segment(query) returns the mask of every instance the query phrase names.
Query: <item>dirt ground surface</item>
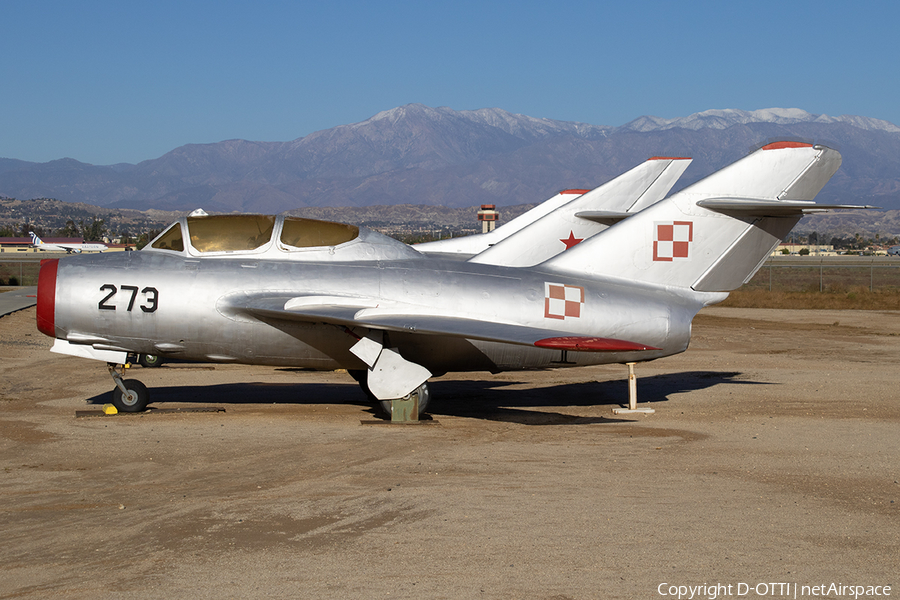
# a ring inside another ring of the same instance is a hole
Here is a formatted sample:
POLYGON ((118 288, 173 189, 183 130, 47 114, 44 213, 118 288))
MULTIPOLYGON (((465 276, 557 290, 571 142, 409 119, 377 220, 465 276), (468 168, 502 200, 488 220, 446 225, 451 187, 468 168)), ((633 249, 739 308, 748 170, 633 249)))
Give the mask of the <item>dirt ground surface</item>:
POLYGON ((49 353, 51 340, 36 332, 33 307, 0 319, 0 598, 485 598, 514 599, 677 598, 677 586, 725 585, 713 597, 848 597, 844 594, 812 594, 814 585, 891 586, 890 596, 900 596, 900 312, 705 309, 695 320, 693 341, 687 353, 637 366, 639 402, 656 410, 652 415, 613 415, 612 409, 627 401, 626 369, 622 365, 536 372, 452 374, 432 381, 431 422, 415 426, 365 425, 376 414, 348 374, 228 365, 171 365, 128 372, 148 385, 154 402, 147 414, 76 418, 75 412, 109 402, 113 383, 102 363, 49 353), (160 408, 217 407, 225 412, 163 413, 160 408))

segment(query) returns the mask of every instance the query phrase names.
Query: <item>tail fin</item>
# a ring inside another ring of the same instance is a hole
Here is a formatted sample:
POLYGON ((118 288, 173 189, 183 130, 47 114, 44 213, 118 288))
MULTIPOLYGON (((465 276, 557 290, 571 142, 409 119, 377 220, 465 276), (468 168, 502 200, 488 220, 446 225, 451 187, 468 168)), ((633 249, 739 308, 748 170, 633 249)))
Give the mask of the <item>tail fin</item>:
POLYGON ((427 254, 459 255, 468 258, 479 253, 500 242, 577 197, 589 191, 581 189, 565 189, 532 209, 489 232, 485 233, 416 244, 412 246, 418 251, 427 254))
POLYGON ((831 208, 859 208, 863 207, 817 205, 810 202, 840 166, 841 158, 837 151, 826 147, 794 142, 777 142, 766 146, 613 227, 592 239, 543 263, 547 269, 606 276, 708 292, 729 292, 750 279, 773 249, 790 231, 805 212, 831 208))
POLYGON ((29 232, 30 237, 31 236, 32 240, 32 244, 36 246, 43 244, 43 241, 33 232, 29 232))
POLYGON ((657 161, 666 165, 658 177, 635 201, 632 205, 623 209, 628 213, 636 213, 666 197, 668 193, 691 163, 692 159, 688 157, 653 157, 647 161, 657 161))
POLYGON ((665 196, 691 162, 689 158, 656 157, 648 160, 616 178, 572 200, 473 257, 469 262, 509 266, 531 266, 542 262, 606 229, 611 225, 660 200, 665 196))

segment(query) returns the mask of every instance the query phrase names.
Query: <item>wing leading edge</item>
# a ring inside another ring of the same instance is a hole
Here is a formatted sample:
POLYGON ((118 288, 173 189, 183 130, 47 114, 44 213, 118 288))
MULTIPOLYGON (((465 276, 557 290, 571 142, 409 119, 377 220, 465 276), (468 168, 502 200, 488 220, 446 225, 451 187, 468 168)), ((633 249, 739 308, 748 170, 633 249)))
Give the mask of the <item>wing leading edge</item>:
POLYGON ((629 352, 655 350, 660 348, 626 340, 577 335, 564 331, 524 326, 509 322, 497 322, 456 315, 436 313, 418 305, 390 304, 378 303, 368 298, 336 296, 267 296, 263 297, 243 297, 238 303, 233 298, 224 312, 243 312, 262 319, 290 321, 319 322, 348 327, 364 327, 369 329, 433 335, 445 335, 463 338, 531 346, 559 350, 593 352, 629 352))

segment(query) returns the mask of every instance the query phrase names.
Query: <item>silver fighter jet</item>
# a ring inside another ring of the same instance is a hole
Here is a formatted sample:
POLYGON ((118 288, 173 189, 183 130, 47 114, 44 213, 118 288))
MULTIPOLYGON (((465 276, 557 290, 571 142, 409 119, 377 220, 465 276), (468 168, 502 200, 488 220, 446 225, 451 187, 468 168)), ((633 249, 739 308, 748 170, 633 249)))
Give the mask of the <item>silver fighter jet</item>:
POLYGON ((488 233, 417 244, 413 248, 425 254, 449 258, 471 259, 478 255, 472 262, 510 266, 533 266, 562 252, 665 197, 691 162, 690 157, 652 157, 621 175, 592 190, 574 189, 564 190, 518 217, 488 233))
POLYGON ((130 352, 199 361, 349 370, 369 396, 391 410, 410 398, 424 412, 428 397, 427 379, 452 371, 496 371, 648 361, 687 350, 693 318, 702 307, 719 302, 751 276, 804 213, 843 206, 821 206, 810 202, 841 164, 840 153, 828 147, 781 141, 769 145, 540 264, 520 267, 428 257, 403 244, 362 227, 283 216, 193 214, 178 220, 140 252, 72 256, 44 262, 38 280, 37 329, 56 340, 52 351, 108 362, 115 383, 113 402, 120 411, 142 411, 150 400, 146 387, 137 380, 123 380, 118 369, 130 352))

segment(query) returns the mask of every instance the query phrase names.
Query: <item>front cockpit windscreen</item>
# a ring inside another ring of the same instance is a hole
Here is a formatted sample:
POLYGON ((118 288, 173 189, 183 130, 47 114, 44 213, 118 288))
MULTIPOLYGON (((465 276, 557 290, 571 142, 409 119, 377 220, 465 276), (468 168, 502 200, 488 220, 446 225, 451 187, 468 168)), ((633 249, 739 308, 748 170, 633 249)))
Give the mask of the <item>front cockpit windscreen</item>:
POLYGON ((176 223, 156 239, 153 243, 151 247, 155 249, 167 250, 181 252, 184 250, 184 245, 180 223, 176 223))
POLYGON ((188 217, 187 221, 191 244, 198 252, 228 252, 254 250, 261 247, 269 242, 272 236, 275 222, 275 216, 263 215, 218 215, 215 216, 188 217))
POLYGON ((285 217, 280 237, 281 244, 288 247, 299 248, 308 248, 328 246, 336 246, 350 241, 357 238, 359 234, 359 228, 355 226, 339 223, 294 217, 285 217))

